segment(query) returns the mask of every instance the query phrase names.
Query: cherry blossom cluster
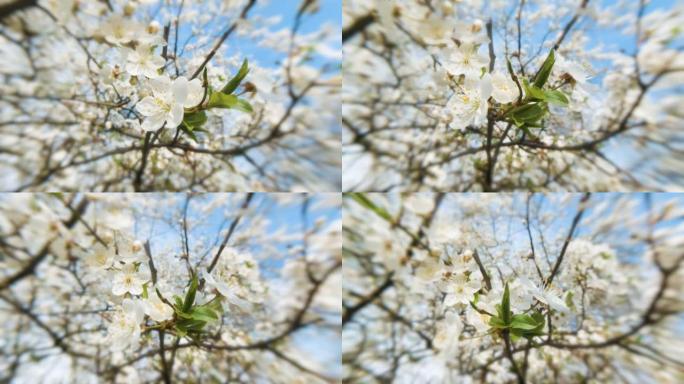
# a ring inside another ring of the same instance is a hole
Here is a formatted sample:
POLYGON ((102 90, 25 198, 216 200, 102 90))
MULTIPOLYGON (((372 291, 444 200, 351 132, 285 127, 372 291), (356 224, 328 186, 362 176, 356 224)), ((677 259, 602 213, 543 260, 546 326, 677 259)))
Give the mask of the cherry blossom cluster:
POLYGON ((545 195, 427 194, 349 194, 344 204, 345 254, 345 280, 343 312, 345 380, 361 383, 366 375, 391 375, 398 382, 534 382, 550 380, 574 382, 576 375, 596 375, 597 380, 608 381, 623 375, 661 382, 676 382, 681 372, 675 351, 682 343, 670 339, 681 332, 679 325, 684 308, 681 282, 684 277, 684 255, 676 248, 682 243, 683 203, 679 195, 545 195), (604 359, 614 362, 613 368, 602 370, 604 359))
POLYGON ((681 47, 683 12, 681 6, 634 1, 609 6, 596 1, 434 1, 394 0, 369 2, 351 0, 343 5, 346 18, 344 38, 345 63, 344 112, 344 189, 360 191, 398 190, 406 191, 434 190, 438 191, 565 190, 681 189, 681 172, 677 170, 679 148, 666 143, 681 140, 681 115, 672 108, 680 100, 684 57, 681 47))
POLYGON ((48 373, 55 380, 134 382, 161 380, 195 380, 209 376, 217 380, 273 381, 274 377, 306 377, 313 382, 328 382, 336 373, 328 355, 310 356, 305 353, 308 344, 299 340, 299 334, 316 333, 316 346, 336 351, 340 335, 330 331, 339 317, 341 269, 341 223, 339 217, 339 197, 315 198, 304 195, 177 195, 119 196, 110 194, 58 195, 0 195, 0 248, 5 256, 0 261, 0 308, 4 314, 2 350, 9 356, 30 353, 34 358, 15 362, 12 370, 5 369, 12 361, 2 358, 3 379, 37 379, 48 373), (283 212, 299 204, 306 213, 302 223, 289 230, 283 212))

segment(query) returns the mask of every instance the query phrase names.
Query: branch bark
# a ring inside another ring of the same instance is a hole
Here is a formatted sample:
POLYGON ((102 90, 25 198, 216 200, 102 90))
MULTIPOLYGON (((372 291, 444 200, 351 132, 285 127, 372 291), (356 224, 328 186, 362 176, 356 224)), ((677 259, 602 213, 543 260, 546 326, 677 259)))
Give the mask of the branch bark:
POLYGON ((39 2, 36 0, 20 0, 5 4, 0 6, 0 21, 1 21, 19 11, 27 9, 36 6, 39 2))
POLYGON ((550 286, 553 280, 559 271, 560 267, 562 263, 569 244, 573 237, 577 226, 583 215, 585 211, 585 204, 588 200, 591 194, 586 192, 580 200, 580 207, 573 220, 570 228, 563 245, 560 253, 553 268, 551 273, 547 279, 546 278, 545 286, 550 286))

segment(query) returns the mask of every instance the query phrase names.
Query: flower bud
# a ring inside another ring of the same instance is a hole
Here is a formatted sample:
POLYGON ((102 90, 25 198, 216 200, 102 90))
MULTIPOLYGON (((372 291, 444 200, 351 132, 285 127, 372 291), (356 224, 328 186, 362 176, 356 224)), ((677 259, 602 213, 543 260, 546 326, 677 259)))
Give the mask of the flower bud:
POLYGON ((159 32, 160 28, 160 24, 155 20, 150 23, 147 28, 147 32, 150 34, 155 34, 159 32))

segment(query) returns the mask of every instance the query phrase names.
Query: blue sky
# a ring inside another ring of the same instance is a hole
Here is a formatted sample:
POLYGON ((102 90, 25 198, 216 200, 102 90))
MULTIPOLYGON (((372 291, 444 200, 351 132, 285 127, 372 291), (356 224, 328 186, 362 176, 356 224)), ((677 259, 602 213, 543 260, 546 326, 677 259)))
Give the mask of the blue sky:
MULTIPOLYGON (((657 208, 674 199, 679 206, 684 206, 684 195, 676 193, 593 193, 590 198, 591 205, 586 210, 576 230, 575 238, 596 234, 596 229, 591 219, 595 211, 594 207, 603 202, 608 202, 610 207, 610 203, 626 196, 637 203, 634 212, 621 212, 625 220, 631 220, 638 216, 646 213, 648 209, 646 195, 650 196, 652 207, 657 208)), ((555 206, 548 200, 544 194, 534 194, 532 207, 536 207, 543 200, 542 213, 554 215, 554 221, 544 232, 546 239, 553 239, 557 238, 564 239, 568 232, 575 214, 578 209, 579 201, 583 194, 573 193, 570 203, 561 207, 555 206)), ((634 247, 627 237, 629 233, 620 231, 618 226, 618 232, 612 231, 608 243, 618 251, 618 255, 623 262, 633 262, 632 258, 640 255, 644 249, 638 246, 634 247)), ((511 230, 511 240, 515 242, 516 248, 529 249, 528 235, 523 222, 514 221, 511 230)), ((514 205, 520 212, 525 213, 527 194, 515 194, 514 205)), ((658 223, 658 228, 670 227, 681 223, 684 219, 658 223)), ((562 197, 563 193, 547 195, 556 198, 562 197)), ((535 241, 539 241, 537 233, 533 232, 535 241)), ((644 225, 644 230, 648 229, 644 225)), ((613 212, 612 208, 608 211, 613 212)))
MULTIPOLYGON (((284 28, 288 30, 292 27, 300 2, 296 0, 258 0, 255 6, 250 12, 249 18, 260 17, 265 18, 278 17, 280 21, 268 29, 271 31, 276 31, 284 28)), ((298 34, 309 34, 320 30, 323 25, 329 25, 336 29, 341 31, 341 12, 342 0, 321 0, 319 11, 313 14, 307 14, 303 17, 298 34)), ((271 49, 258 46, 257 42, 237 36, 237 34, 233 34, 224 45, 230 49, 237 49, 246 57, 259 63, 260 66, 269 67, 277 67, 279 62, 284 58, 284 54, 276 52, 271 49)), ((218 17, 207 27, 218 36, 226 27, 226 18, 218 17)), ((179 39, 179 46, 186 40, 190 32, 189 26, 181 24, 179 39)), ((338 38, 339 42, 338 46, 341 50, 341 38, 338 38)), ((172 7, 173 13, 178 7, 172 7)), ((172 41, 174 31, 170 34, 172 41)), ((159 16, 155 17, 160 20, 159 16)))
MULTIPOLYGON (((267 231, 272 234, 279 230, 285 229, 286 233, 295 234, 301 234, 302 220, 301 201, 307 194, 283 194, 256 193, 250 205, 251 208, 259 207, 259 211, 264 213, 265 217, 268 221, 267 231), (281 204, 272 197, 278 195, 290 197, 292 201, 287 204, 281 204)), ((232 215, 226 219, 226 211, 236 210, 246 195, 241 193, 229 194, 231 198, 230 202, 217 207, 202 218, 194 211, 195 203, 205 204, 222 197, 221 194, 202 194, 194 197, 189 207, 189 222, 199 222, 197 227, 190 229, 190 241, 200 241, 199 237, 205 237, 204 242, 212 242, 217 234, 223 229, 227 228, 232 220, 232 215)), ((170 248, 180 249, 179 228, 178 224, 171 226, 163 220, 151 220, 147 218, 141 218, 136 222, 135 235, 141 240, 150 239, 153 250, 161 250, 170 248)), ((334 208, 317 208, 317 204, 328 194, 308 195, 310 201, 307 217, 307 228, 311 228, 314 222, 321 219, 328 223, 341 219, 341 212, 334 208)), ((144 194, 137 204, 143 207, 145 199, 163 199, 174 202, 165 216, 182 212, 185 199, 185 194, 144 194)), ((302 245, 301 241, 297 240, 284 244, 277 244, 278 248, 284 251, 289 247, 302 245)), ((266 261, 266 268, 278 268, 283 264, 281 260, 266 261)), ((251 224, 249 218, 243 218, 236 230, 251 224)))

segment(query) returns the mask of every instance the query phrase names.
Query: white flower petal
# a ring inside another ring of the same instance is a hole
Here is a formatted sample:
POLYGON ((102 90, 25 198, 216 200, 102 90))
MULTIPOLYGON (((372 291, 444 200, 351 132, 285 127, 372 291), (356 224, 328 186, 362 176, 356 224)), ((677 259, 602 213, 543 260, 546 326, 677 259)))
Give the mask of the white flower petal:
POLYGON ((483 104, 486 104, 487 98, 488 100, 492 93, 492 81, 491 77, 489 73, 486 73, 482 78, 480 82, 480 93, 483 104))
POLYGON ((175 128, 180 125, 183 119, 184 115, 184 110, 181 104, 174 104, 171 109, 170 113, 167 117, 167 128, 175 128))
POLYGON ((149 117, 141 124, 141 128, 145 131, 149 132, 150 131, 155 131, 162 127, 166 118, 166 114, 157 114, 149 117))
POLYGON ((183 105, 187 99, 188 93, 188 79, 182 76, 173 81, 172 87, 172 91, 175 102, 183 105))
POLYGON ((149 84, 153 91, 155 95, 163 95, 169 93, 171 89, 171 82, 170 78, 166 75, 161 75, 163 76, 154 77, 150 79, 149 84))
POLYGON ((127 292, 127 288, 122 284, 119 282, 115 282, 113 286, 112 287, 112 294, 119 296, 123 295, 127 292))
POLYGON ((136 106, 136 108, 142 115, 147 116, 151 116, 160 113, 160 106, 156 103, 154 98, 150 96, 147 96, 140 101, 136 106))
POLYGON ((204 89, 202 83, 199 79, 194 79, 188 83, 188 91, 187 98, 185 101, 184 106, 187 108, 195 107, 201 102, 204 95, 204 89))

